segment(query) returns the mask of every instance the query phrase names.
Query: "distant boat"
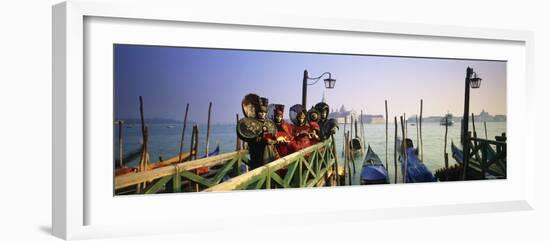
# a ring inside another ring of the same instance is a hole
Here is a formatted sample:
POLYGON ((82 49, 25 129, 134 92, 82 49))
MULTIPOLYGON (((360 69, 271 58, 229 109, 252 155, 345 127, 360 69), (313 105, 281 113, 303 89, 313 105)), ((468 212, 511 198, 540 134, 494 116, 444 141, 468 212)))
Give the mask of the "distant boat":
POLYGON ((360 179, 361 185, 378 184, 389 184, 389 178, 388 173, 377 154, 373 151, 369 144, 362 167, 360 179))
POLYGON ((453 118, 453 115, 451 114, 446 114, 440 121, 440 125, 446 126, 444 125, 451 126, 454 124, 453 118))
POLYGON ((173 125, 168 125, 167 128, 175 128, 177 126, 173 125))

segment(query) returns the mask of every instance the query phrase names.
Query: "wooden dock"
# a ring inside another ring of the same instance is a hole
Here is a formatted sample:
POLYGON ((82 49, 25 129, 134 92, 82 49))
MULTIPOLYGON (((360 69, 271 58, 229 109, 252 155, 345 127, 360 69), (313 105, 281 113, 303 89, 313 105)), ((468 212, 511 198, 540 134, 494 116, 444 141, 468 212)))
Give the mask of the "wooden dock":
MULTIPOLYGON (((506 155, 507 149, 506 138, 504 134, 502 136, 498 136, 493 140, 483 139, 475 137, 470 137, 469 152, 469 162, 465 179, 470 180, 504 179, 506 179, 507 175, 506 155)), ((458 164, 453 166, 437 170, 436 175, 440 181, 458 181, 462 180, 463 164, 458 164)), ((463 162, 462 160, 458 160, 456 156, 452 157, 459 163, 463 162)))
POLYGON ((467 176, 471 179, 475 180, 492 179, 504 179, 507 177, 506 158, 506 144, 505 137, 497 138, 497 140, 490 140, 477 138, 470 138, 471 143, 470 160, 467 176))

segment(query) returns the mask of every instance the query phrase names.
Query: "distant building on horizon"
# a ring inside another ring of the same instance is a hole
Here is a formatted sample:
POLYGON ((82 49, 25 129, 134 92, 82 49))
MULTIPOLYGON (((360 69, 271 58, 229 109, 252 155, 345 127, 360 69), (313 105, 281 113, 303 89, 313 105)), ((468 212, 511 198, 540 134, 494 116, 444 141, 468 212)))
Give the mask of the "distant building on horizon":
POLYGON ((493 118, 495 117, 491 116, 488 112, 486 112, 483 108, 479 115, 474 115, 474 119, 477 121, 477 120, 482 121, 493 121, 493 118))
POLYGON ((493 121, 498 121, 503 122, 507 120, 507 116, 505 115, 495 115, 493 119, 493 121))
POLYGON ((378 124, 385 123, 385 119, 383 115, 378 114, 372 115, 374 114, 367 114, 359 115, 355 112, 350 110, 346 110, 345 106, 343 105, 338 109, 340 110, 334 110, 333 108, 329 114, 329 118, 333 118, 337 120, 339 124, 340 123, 350 123, 351 121, 352 116, 354 120, 360 121, 362 117, 362 119, 363 123, 368 124, 378 124))
MULTIPOLYGON (((505 122, 507 119, 506 115, 492 115, 488 112, 483 109, 478 115, 474 115, 474 121, 477 122, 484 122, 482 121, 491 122, 505 122)), ((442 116, 430 116, 428 117, 424 117, 422 118, 422 122, 438 122, 444 117, 442 116)), ((456 123, 461 123, 462 119, 462 114, 458 115, 453 115, 453 121, 456 123)), ((414 123, 415 121, 416 115, 413 115, 407 119, 409 123, 414 123)), ((471 116, 469 116, 470 118, 471 120, 471 116)))
POLYGON ((365 114, 361 116, 360 115, 360 119, 362 116, 363 123, 370 124, 381 124, 385 123, 385 119, 383 115, 378 114, 378 115, 365 114))
POLYGON ((491 122, 503 122, 507 120, 506 115, 491 115, 483 109, 478 115, 474 115, 474 119, 476 122, 479 121, 484 122, 482 121, 491 122))
POLYGON ((338 111, 332 110, 331 111, 328 116, 328 118, 332 118, 336 119, 338 123, 343 123, 348 122, 348 124, 351 120, 352 115, 355 116, 353 112, 345 109, 344 105, 342 105, 338 111))

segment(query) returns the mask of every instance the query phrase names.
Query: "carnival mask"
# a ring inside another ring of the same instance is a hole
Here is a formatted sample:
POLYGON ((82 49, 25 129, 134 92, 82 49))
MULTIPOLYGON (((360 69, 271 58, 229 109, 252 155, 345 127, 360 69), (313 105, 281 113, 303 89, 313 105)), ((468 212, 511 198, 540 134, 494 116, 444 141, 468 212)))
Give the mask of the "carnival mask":
POLYGON ((326 120, 327 118, 327 114, 328 114, 326 110, 323 110, 321 114, 321 118, 322 120, 326 120))
POLYGON ((267 119, 266 118, 266 115, 267 113, 263 111, 259 111, 258 114, 258 119, 263 120, 267 119))
POLYGON ((276 115, 275 118, 275 122, 277 123, 281 123, 283 119, 283 116, 281 115, 276 115))
POLYGON ((304 114, 303 112, 299 114, 297 119, 298 119, 299 124, 301 125, 305 124, 305 121, 306 117, 305 112, 304 114))

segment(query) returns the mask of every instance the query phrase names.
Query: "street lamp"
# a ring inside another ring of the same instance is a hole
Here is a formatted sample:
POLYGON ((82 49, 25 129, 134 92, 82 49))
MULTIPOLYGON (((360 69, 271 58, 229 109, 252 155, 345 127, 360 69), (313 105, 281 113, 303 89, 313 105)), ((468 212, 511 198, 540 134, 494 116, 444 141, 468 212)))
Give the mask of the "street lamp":
POLYGON ((481 83, 482 79, 478 77, 476 72, 470 67, 467 67, 465 81, 465 95, 464 110, 462 124, 462 131, 463 161, 463 165, 462 180, 466 180, 469 161, 470 152, 469 145, 469 135, 468 131, 469 123, 468 119, 469 117, 469 106, 470 92, 470 88, 475 89, 479 88, 481 83))
POLYGON ((477 73, 475 72, 474 71, 470 79, 471 88, 476 89, 480 87, 481 81, 482 79, 478 77, 477 78, 477 73))
POLYGON ((336 80, 331 78, 330 77, 330 72, 329 74, 329 78, 328 78, 324 80, 325 86, 328 89, 333 89, 335 85, 336 80))
POLYGON ((309 77, 308 75, 308 71, 304 70, 303 80, 302 99, 302 107, 307 108, 306 104, 307 100, 307 86, 316 84, 324 75, 328 75, 328 78, 324 79, 325 88, 329 89, 333 89, 335 85, 336 80, 331 78, 331 73, 329 72, 325 72, 319 76, 314 78, 309 77), (308 80, 314 80, 314 82, 310 84, 309 82, 308 84, 308 80))

